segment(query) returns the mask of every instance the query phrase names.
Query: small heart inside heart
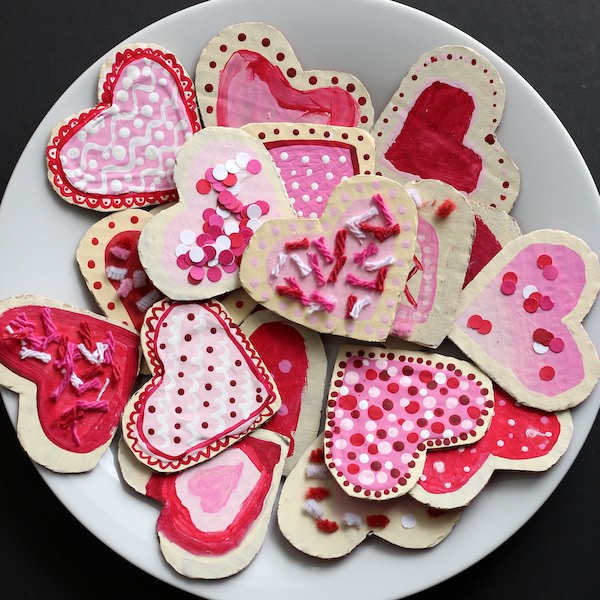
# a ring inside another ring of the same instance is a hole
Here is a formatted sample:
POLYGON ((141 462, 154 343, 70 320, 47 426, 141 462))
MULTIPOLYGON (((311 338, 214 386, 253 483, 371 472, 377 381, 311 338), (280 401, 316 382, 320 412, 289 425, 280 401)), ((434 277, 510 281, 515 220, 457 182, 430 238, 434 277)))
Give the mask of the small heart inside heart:
POLYGON ((280 68, 258 53, 247 50, 240 50, 231 56, 221 73, 219 83, 219 95, 217 103, 217 124, 223 126, 238 127, 255 122, 306 122, 353 127, 358 125, 360 117, 359 107, 352 95, 339 87, 323 87, 306 90, 297 89, 287 80, 299 75, 294 68, 287 69, 287 78, 280 68))
POLYGON ((401 132, 385 153, 385 158, 399 171, 416 175, 424 179, 437 179, 449 184, 461 191, 470 193, 476 188, 482 168, 482 159, 477 153, 462 144, 469 127, 475 107, 473 99, 466 91, 439 81, 433 83, 420 94, 407 116, 401 132))
POLYGON ((243 464, 239 463, 232 465, 225 465, 199 470, 188 483, 188 488, 191 494, 197 496, 201 507, 202 511, 206 513, 217 513, 227 505, 230 499, 232 493, 237 486, 243 471, 243 464))

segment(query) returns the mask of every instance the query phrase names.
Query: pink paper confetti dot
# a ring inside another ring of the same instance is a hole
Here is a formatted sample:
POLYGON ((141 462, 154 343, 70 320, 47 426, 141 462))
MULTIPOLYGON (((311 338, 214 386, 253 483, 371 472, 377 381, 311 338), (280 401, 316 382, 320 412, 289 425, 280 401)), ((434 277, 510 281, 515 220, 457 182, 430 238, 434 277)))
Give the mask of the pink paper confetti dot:
POLYGON ((198 266, 194 266, 190 268, 188 275, 188 280, 198 283, 204 279, 205 275, 205 271, 203 267, 198 266))
POLYGON ((555 265, 548 265, 543 268, 543 274, 544 278, 551 281, 555 280, 558 276, 559 272, 555 265))
POLYGON ((253 159, 249 160, 246 166, 247 171, 252 174, 257 174, 261 172, 262 168, 262 164, 256 159, 253 159))
POLYGON ((210 267, 207 271, 207 278, 212 282, 218 282, 222 277, 222 273, 221 269, 217 266, 212 266, 214 267, 210 267))
POLYGON ((539 300, 540 306, 543 310, 550 310, 554 307, 554 303, 549 296, 541 296, 543 297, 539 300))
POLYGON ((563 351, 565 346, 565 343, 563 339, 558 337, 555 337, 550 341, 549 346, 550 350, 555 353, 559 353, 563 351))
POLYGON ((184 254, 182 254, 177 257, 176 263, 179 268, 183 270, 187 270, 192 264, 190 260, 188 252, 184 254))
POLYGON ((509 296, 510 295, 514 294, 516 290, 516 285, 514 281, 509 279, 503 281, 500 287, 502 294, 509 296))

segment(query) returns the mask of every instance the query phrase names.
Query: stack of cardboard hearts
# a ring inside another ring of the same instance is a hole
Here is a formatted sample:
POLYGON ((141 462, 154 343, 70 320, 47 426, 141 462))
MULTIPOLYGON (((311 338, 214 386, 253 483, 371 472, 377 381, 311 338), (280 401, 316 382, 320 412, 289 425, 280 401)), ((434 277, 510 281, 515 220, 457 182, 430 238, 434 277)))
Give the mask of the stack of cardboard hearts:
POLYGON ((200 52, 194 82, 173 54, 154 44, 125 46, 115 53, 100 70, 99 103, 64 120, 51 133, 46 155, 49 181, 61 199, 103 214, 82 239, 75 258, 103 316, 32 295, 0 301, 0 383, 19 394, 18 437, 33 460, 57 472, 80 473, 92 469, 118 433, 118 457, 124 483, 162 504, 156 528, 162 554, 177 571, 189 577, 215 579, 230 576, 245 568, 261 548, 276 501, 278 526, 290 543, 311 556, 342 557, 371 533, 404 548, 430 548, 450 534, 462 511, 485 486, 496 469, 541 471, 550 468, 566 450, 573 432, 570 411, 589 396, 600 375, 600 360, 581 323, 599 294, 599 260, 583 241, 563 231, 539 230, 524 235, 509 213, 518 197, 520 173, 496 137, 506 101, 501 75, 485 57, 461 45, 438 47, 418 58, 376 121, 368 90, 354 75, 331 71, 304 71, 284 35, 264 23, 241 23, 222 30, 200 52))

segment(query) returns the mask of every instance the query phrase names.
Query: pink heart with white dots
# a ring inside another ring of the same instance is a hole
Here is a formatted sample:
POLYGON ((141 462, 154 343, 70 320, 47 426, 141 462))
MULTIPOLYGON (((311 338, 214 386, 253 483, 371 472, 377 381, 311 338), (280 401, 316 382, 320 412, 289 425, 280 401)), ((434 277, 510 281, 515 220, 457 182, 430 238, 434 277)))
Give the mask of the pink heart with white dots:
POLYGON ((391 350, 386 348, 345 346, 339 350, 329 394, 324 436, 325 463, 348 495, 373 499, 392 498, 406 494, 417 482, 422 472, 428 450, 453 447, 471 443, 481 438, 490 424, 494 406, 491 380, 470 363, 439 355, 391 350))
POLYGON ((48 176, 57 192, 68 202, 99 211, 111 211, 166 203, 178 199, 172 175, 178 150, 192 134, 200 129, 200 121, 194 100, 195 94, 192 81, 174 56, 158 46, 135 46, 124 47, 103 67, 99 86, 101 102, 91 109, 85 110, 57 126, 53 132, 47 150, 48 176))

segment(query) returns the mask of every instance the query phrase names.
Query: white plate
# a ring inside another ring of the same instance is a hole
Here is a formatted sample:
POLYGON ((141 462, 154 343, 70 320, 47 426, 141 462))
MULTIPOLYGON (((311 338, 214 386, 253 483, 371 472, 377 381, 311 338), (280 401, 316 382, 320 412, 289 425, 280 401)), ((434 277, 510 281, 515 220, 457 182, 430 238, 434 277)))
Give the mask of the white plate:
MULTIPOLYGON (((600 221, 600 201, 592 179, 575 145, 546 104, 512 68, 475 40, 436 19, 386 0, 215 0, 163 19, 125 41, 157 42, 174 52, 191 74, 202 46, 224 26, 240 21, 261 20, 278 27, 287 37, 305 67, 349 71, 359 77, 371 92, 376 112, 381 111, 408 68, 421 53, 442 44, 466 44, 485 54, 498 68, 507 86, 507 106, 498 139, 522 169, 522 190, 514 212, 524 231, 548 227, 564 229, 583 238, 599 253, 597 232, 600 221), (578 198, 580 210, 563 212, 560 205, 567 198, 578 198), (370 32, 367 52, 360 41, 363 28, 370 32)), ((581 449, 600 406, 599 390, 574 412, 575 434, 567 453, 555 467, 541 476, 497 477, 465 512, 454 532, 439 547, 423 552, 403 552, 382 543, 364 544, 343 560, 327 563, 309 559, 290 548, 272 526, 264 546, 255 561, 240 575, 217 583, 197 582, 180 577, 162 561, 155 537, 156 506, 123 488, 111 452, 91 474, 61 477, 41 469, 42 477, 67 508, 97 537, 134 564, 166 582, 195 594, 216 600, 247 598, 303 600, 319 589, 323 596, 336 593, 348 600, 361 599, 380 600, 403 597, 429 587, 467 568, 503 543, 532 516, 560 482, 581 449)), ((61 119, 94 103, 100 59, 67 90, 40 124, 17 165, 0 208, 0 272, 12 275, 0 278, 0 297, 23 293, 37 293, 88 308, 95 309, 72 259, 80 237, 99 216, 57 200, 46 179, 42 161, 49 131, 61 119), (53 278, 46 276, 50 264, 53 278)), ((600 340, 600 310, 594 309, 585 324, 598 348, 600 340)), ((10 418, 15 422, 17 405, 15 395, 2 391, 10 418)))

